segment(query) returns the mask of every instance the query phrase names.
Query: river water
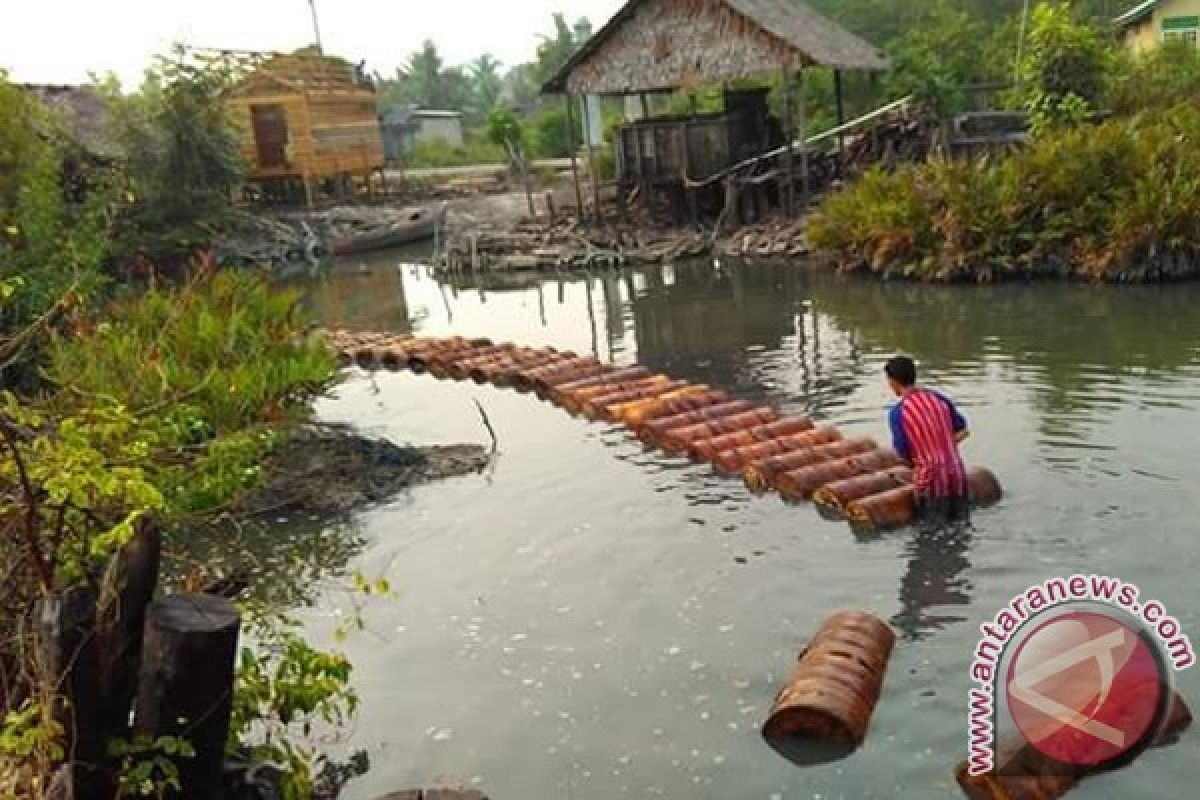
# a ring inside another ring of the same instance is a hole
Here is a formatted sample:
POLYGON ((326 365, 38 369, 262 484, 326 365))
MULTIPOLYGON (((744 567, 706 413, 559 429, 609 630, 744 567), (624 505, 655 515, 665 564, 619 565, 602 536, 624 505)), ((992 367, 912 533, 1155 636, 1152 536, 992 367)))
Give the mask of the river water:
MULTIPOLYGON (((481 402, 499 434, 499 456, 488 473, 420 488, 352 520, 346 531, 363 543, 345 569, 390 579, 399 596, 366 603, 367 630, 346 640, 363 706, 346 747, 368 749, 374 769, 348 789, 350 800, 367 800, 401 788, 447 782, 480 787, 494 798, 931 798, 960 796, 951 770, 964 755, 968 664, 982 624, 1025 587, 1056 575, 1098 572, 1137 582, 1200 638, 1196 487, 1200 479, 1200 286, 1121 288, 1056 285, 945 288, 867 282, 814 273, 796 266, 701 263, 592 277, 464 279, 445 286, 387 253, 303 283, 322 323, 353 328, 472 335, 578 351, 653 368, 837 424, 848 433, 886 437, 882 362, 898 351, 918 357, 927 382, 949 391, 974 423, 966 458, 994 469, 1008 490, 1004 503, 975 515, 973 531, 931 540, 909 531, 868 539, 773 497, 757 497, 701 467, 648 452, 619 429, 575 419, 528 396, 405 374, 366 375, 353 369, 319 414, 404 442, 488 441, 472 399, 481 402), (893 622, 900 635, 866 745, 846 759, 819 766, 797 767, 763 744, 757 729, 806 637, 827 613, 842 608, 869 608, 893 622)), ((1192 797, 1200 736, 1194 732, 1121 772, 1090 779, 1072 797, 1192 797)), ((346 594, 329 589, 303 615, 310 630, 324 642, 351 610, 346 594)), ((1200 672, 1180 674, 1180 690, 1200 704, 1200 672)))

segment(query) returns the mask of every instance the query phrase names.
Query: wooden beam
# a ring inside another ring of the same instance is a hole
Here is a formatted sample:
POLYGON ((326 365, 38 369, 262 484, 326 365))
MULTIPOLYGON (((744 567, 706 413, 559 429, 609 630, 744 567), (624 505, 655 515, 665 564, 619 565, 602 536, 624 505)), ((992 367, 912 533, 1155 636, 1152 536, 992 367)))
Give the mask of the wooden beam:
POLYGON ((811 186, 809 168, 809 149, 807 143, 807 69, 802 67, 800 71, 800 85, 799 118, 801 154, 801 166, 803 173, 803 200, 806 209, 811 197, 811 186))
POLYGON ((566 95, 567 129, 570 161, 578 213, 581 220, 585 217, 585 213, 579 179, 577 160, 577 145, 575 137, 576 127, 574 116, 574 105, 572 95, 566 95))
MULTIPOLYGON (((845 124, 845 115, 843 73, 841 69, 834 69, 836 111, 836 124, 839 129, 845 124)), ((844 134, 838 133, 838 141, 839 159, 844 155, 844 149, 845 139, 844 134)))
POLYGON ((598 223, 601 218, 600 203, 599 178, 596 167, 595 146, 591 137, 592 128, 589 104, 585 96, 583 104, 583 111, 585 132, 587 136, 588 165, 592 186, 595 219, 598 223))

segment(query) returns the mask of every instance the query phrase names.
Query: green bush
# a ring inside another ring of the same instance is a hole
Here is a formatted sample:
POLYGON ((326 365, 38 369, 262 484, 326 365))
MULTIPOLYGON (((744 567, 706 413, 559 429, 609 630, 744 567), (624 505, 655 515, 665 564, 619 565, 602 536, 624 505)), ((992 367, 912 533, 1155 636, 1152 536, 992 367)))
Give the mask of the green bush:
POLYGON ((440 137, 416 141, 402 157, 403 166, 407 168, 431 168, 502 164, 507 163, 507 155, 502 148, 480 136, 468 135, 463 145, 457 146, 440 137))
POLYGON ((1114 87, 1110 103, 1112 109, 1116 114, 1127 115, 1150 109, 1166 109, 1183 102, 1200 102, 1200 52, 1193 43, 1179 39, 1167 42, 1150 53, 1136 57, 1125 64, 1121 78, 1114 87))
POLYGON ((1200 275, 1200 118, 1200 109, 1186 104, 1165 112, 1113 120, 1094 127, 1054 132, 1007 158, 905 165, 890 174, 879 169, 826 199, 809 223, 810 244, 833 257, 841 268, 931 280, 995 280, 1036 275, 1063 275, 1096 280, 1152 280, 1200 275))

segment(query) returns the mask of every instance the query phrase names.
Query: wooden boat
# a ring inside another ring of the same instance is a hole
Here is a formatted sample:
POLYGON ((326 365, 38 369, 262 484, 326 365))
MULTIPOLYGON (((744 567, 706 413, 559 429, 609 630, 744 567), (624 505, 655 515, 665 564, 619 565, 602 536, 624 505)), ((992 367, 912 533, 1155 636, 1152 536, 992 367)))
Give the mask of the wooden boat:
POLYGON ((336 257, 385 249, 419 241, 433 237, 438 226, 444 223, 447 208, 443 205, 418 207, 401 210, 393 222, 361 229, 333 238, 330 249, 336 257))

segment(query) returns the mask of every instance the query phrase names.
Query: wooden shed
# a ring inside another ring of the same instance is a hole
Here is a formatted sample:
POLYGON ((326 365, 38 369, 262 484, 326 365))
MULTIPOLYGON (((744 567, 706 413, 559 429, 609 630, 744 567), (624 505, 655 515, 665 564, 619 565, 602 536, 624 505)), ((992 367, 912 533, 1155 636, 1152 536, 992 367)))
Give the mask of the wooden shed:
POLYGON ((307 202, 311 204, 319 186, 325 181, 346 189, 355 178, 368 180, 384 167, 384 150, 373 84, 347 61, 322 55, 313 47, 289 54, 221 53, 249 66, 228 95, 233 120, 241 134, 242 148, 250 181, 268 185, 302 185, 307 202))
MULTIPOLYGON (((875 47, 834 23, 799 0, 629 0, 542 88, 543 93, 573 95, 645 95, 717 85, 782 74, 790 87, 792 74, 820 65, 837 71, 840 98, 840 70, 886 70, 889 62, 875 47)), ((793 127, 786 91, 782 121, 769 120, 765 92, 726 91, 724 112, 714 115, 647 119, 627 125, 618 135, 618 176, 623 187, 672 188, 681 193, 714 182, 730 168, 753 156, 779 150, 777 169, 790 207, 793 127)))

